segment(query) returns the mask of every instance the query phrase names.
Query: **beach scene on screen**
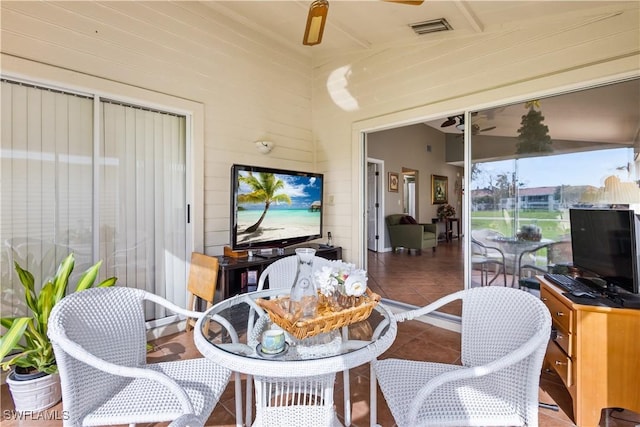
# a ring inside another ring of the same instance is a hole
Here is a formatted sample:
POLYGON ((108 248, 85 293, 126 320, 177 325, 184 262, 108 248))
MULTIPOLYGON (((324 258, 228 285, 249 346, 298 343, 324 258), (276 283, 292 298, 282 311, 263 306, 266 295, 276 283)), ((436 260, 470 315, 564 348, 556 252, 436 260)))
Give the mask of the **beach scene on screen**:
POLYGON ((311 236, 320 234, 321 230, 322 201, 322 182, 318 177, 281 174, 261 173, 251 173, 247 171, 239 171, 239 188, 237 194, 237 216, 236 220, 239 243, 257 242, 298 238, 302 236, 311 236))

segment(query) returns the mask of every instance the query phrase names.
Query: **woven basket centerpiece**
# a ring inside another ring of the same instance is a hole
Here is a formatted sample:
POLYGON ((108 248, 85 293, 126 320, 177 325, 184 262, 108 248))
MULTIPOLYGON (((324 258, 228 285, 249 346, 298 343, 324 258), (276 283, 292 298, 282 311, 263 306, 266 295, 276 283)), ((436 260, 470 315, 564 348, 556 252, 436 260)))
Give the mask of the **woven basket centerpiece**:
POLYGON ((314 318, 295 320, 288 310, 289 304, 289 297, 282 297, 274 299, 257 299, 256 301, 269 315, 272 321, 298 339, 302 339, 329 332, 342 327, 365 320, 369 317, 373 308, 380 302, 381 296, 367 289, 365 294, 359 297, 349 297, 349 307, 338 309, 328 302, 329 300, 320 295, 317 314, 314 318))

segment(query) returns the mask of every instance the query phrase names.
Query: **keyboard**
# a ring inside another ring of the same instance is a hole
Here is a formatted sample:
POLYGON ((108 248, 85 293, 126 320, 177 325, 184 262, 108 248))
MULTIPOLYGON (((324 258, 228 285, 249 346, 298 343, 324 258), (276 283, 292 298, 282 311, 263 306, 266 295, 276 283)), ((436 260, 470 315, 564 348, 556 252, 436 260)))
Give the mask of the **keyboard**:
POLYGON ((548 273, 544 275, 544 277, 560 287, 564 290, 571 293, 574 292, 586 292, 590 294, 594 294, 594 290, 585 284, 576 280, 570 276, 563 274, 556 274, 548 273))

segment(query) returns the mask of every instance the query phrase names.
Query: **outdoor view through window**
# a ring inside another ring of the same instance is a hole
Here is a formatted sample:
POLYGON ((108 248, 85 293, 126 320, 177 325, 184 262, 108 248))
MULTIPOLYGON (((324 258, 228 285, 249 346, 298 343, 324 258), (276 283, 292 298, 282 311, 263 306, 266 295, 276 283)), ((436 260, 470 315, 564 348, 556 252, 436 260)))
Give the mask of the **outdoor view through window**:
MULTIPOLYGON (((531 100, 525 102, 472 113, 471 140, 472 161, 470 175, 471 238, 494 246, 501 241, 521 240, 543 243, 570 241, 569 209, 578 207, 623 208, 640 209, 640 143, 638 139, 640 108, 640 80, 636 79, 551 97, 531 100)), ((498 244, 504 253, 507 273, 517 275, 519 251, 514 244, 498 244)), ((547 258, 543 253, 536 257, 546 264, 547 258)), ((570 263, 571 252, 564 255, 570 263)))

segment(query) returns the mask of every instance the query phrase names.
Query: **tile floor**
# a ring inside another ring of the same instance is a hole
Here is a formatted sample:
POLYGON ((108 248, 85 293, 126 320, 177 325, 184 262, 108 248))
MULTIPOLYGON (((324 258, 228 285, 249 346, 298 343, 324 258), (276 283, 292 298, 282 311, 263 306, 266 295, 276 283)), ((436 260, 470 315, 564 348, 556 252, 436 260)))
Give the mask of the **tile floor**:
MULTIPOLYGON (((403 253, 369 253, 369 286, 384 297, 419 306, 427 304, 442 296, 462 288, 463 279, 461 245, 455 240, 449 243, 440 243, 434 256, 430 250, 421 255, 403 253)), ((392 348, 385 353, 384 357, 418 359, 448 363, 456 363, 459 358, 460 347, 459 334, 415 321, 400 324, 397 338, 392 348)), ((570 398, 558 377, 546 372, 541 375, 540 402, 559 405, 559 412, 540 407, 539 424, 543 427, 558 427, 573 426, 570 398)), ((149 356, 149 362, 200 357, 193 343, 191 333, 181 333, 154 341, 155 349, 149 356)), ((351 386, 354 426, 369 426, 369 365, 351 370, 351 386)), ((63 423, 59 420, 46 420, 37 416, 17 422, 11 415, 13 405, 5 384, 1 389, 1 403, 2 427, 59 427, 63 423)), ((207 426, 235 426, 234 388, 231 382, 207 422, 207 426)), ((630 427, 640 425, 640 414, 628 412, 606 411, 600 426, 619 427, 630 427)), ((377 418, 378 424, 384 427, 396 425, 378 390, 378 405, 377 418)), ((343 413, 341 376, 339 374, 336 386, 336 406, 339 414, 343 413)), ((48 410, 48 416, 62 415, 62 403, 48 410)), ((443 311, 458 314, 461 307, 453 305, 443 311)), ((165 423, 151 425, 156 427, 167 426, 165 423)))

